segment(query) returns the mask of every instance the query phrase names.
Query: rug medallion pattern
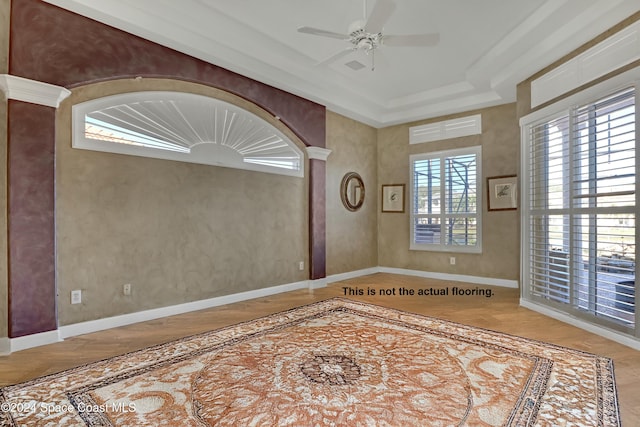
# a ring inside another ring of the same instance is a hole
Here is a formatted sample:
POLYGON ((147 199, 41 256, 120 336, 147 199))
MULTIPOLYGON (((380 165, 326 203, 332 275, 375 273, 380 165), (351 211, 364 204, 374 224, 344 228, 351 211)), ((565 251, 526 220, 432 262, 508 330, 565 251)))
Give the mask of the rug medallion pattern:
POLYGON ((81 367, 2 389, 0 400, 6 411, 0 412, 1 425, 90 426, 150 425, 213 426, 553 426, 561 425, 600 426, 619 425, 613 369, 610 359, 530 340, 340 298, 335 298, 81 367))

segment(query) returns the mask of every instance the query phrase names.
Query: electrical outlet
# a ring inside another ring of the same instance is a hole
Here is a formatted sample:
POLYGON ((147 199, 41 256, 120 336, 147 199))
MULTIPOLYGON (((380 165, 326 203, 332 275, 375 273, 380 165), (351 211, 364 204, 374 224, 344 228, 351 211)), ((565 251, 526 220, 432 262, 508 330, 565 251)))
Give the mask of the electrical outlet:
POLYGON ((72 290, 71 293, 71 304, 80 304, 82 301, 82 291, 80 290, 72 290))
POLYGON ((456 263, 456 258, 454 257, 450 257, 450 265, 455 265, 456 263))
POLYGON ((299 270, 302 271, 304 270, 305 266, 305 265, 304 261, 300 261, 298 267, 299 265, 299 270))
POLYGON ((132 285, 128 283, 123 285, 123 294, 126 296, 130 296, 131 294, 132 285))

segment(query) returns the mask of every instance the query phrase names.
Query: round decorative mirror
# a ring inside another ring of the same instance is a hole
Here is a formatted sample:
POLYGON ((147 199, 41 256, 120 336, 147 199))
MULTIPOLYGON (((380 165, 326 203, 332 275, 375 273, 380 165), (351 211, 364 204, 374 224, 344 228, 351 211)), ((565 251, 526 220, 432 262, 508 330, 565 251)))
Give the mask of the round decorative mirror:
POLYGON ((361 208, 364 202, 365 192, 365 187, 362 179, 359 174, 352 172, 348 172, 342 179, 340 192, 342 201, 346 209, 350 211, 356 211, 361 208))

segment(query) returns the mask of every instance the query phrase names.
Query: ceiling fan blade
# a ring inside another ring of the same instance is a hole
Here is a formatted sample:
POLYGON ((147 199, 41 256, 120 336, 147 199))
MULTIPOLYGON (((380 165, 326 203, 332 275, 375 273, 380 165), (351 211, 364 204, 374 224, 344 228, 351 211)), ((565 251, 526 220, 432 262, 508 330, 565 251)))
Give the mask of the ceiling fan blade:
POLYGON ((297 29, 298 32, 303 33, 320 36, 339 39, 342 40, 349 40, 349 35, 343 34, 338 33, 310 27, 303 26, 297 29))
POLYGON ((396 6, 393 0, 377 0, 369 17, 364 27, 367 32, 375 34, 381 32, 384 25, 395 9, 396 6))
POLYGON ((320 66, 329 64, 333 62, 334 62, 342 57, 347 55, 350 53, 355 51, 355 49, 351 48, 347 48, 327 58, 316 64, 316 66, 320 66))
POLYGON ((438 43, 440 39, 440 35, 437 33, 432 33, 428 34, 400 35, 383 35, 383 39, 382 44, 388 46, 407 46, 411 47, 418 46, 434 46, 438 43))

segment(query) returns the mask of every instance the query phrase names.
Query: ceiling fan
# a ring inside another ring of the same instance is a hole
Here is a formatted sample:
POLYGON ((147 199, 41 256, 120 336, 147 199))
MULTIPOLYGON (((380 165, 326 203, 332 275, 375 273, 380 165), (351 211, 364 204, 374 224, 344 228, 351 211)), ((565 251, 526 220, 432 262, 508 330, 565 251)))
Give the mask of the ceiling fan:
POLYGON ((350 24, 346 34, 305 26, 299 27, 297 32, 348 41, 352 45, 319 63, 323 64, 330 63, 354 51, 360 50, 372 55, 372 72, 375 68, 374 57, 374 52, 382 46, 391 46, 426 47, 436 45, 439 41, 439 33, 399 35, 393 35, 383 34, 383 27, 397 6, 393 0, 377 0, 368 18, 366 11, 366 0, 364 0, 364 20, 358 20, 350 24))

